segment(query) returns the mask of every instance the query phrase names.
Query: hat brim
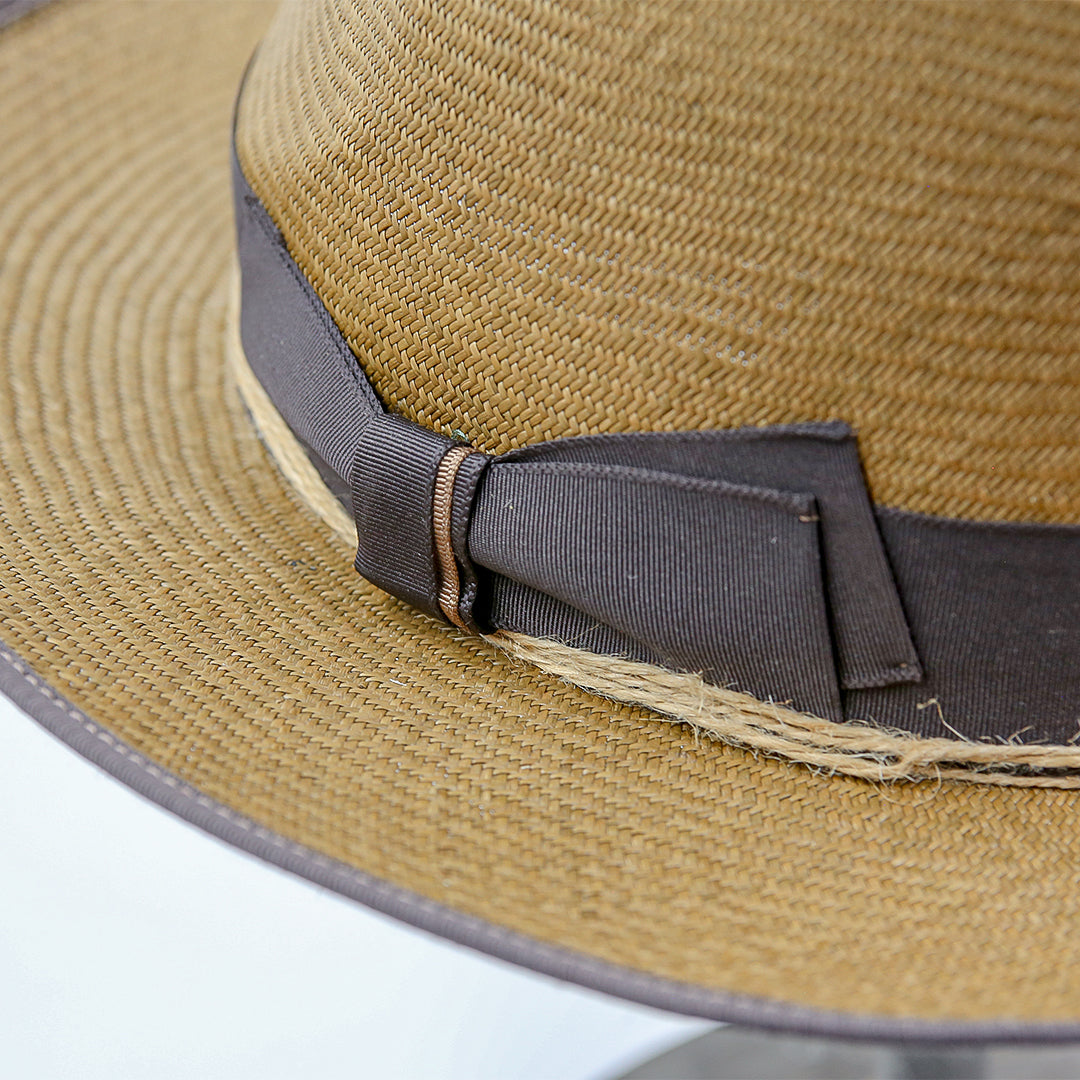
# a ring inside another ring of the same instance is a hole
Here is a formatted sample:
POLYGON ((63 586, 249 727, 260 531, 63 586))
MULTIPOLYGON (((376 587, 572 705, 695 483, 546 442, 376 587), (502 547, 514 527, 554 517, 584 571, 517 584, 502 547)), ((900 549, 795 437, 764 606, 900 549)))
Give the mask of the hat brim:
POLYGON ((0 33, 3 138, 0 142, 0 425, 1 689, 74 748, 146 796, 239 847, 408 922, 541 971, 661 1007, 726 1020, 871 1038, 1080 1038, 1078 851, 1072 792, 956 784, 886 785, 833 776, 696 737, 689 728, 565 685, 385 596, 353 574, 349 550, 291 489, 260 442, 227 365, 232 247, 228 161, 229 114, 240 74, 270 13, 262 3, 49 5, 0 33))

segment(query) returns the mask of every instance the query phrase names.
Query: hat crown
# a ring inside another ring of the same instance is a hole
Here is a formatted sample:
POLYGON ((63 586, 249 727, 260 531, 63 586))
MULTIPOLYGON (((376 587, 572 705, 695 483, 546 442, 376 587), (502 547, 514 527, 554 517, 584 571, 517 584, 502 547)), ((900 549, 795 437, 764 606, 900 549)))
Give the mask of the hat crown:
POLYGON ((238 113, 237 148, 242 167, 384 402, 393 411, 494 453, 564 435, 844 419, 857 428, 872 493, 880 503, 949 516, 1063 522, 1080 520, 1080 223, 1079 11, 1065 6, 651 5, 403 4, 312 2, 284 9, 254 60, 238 113))

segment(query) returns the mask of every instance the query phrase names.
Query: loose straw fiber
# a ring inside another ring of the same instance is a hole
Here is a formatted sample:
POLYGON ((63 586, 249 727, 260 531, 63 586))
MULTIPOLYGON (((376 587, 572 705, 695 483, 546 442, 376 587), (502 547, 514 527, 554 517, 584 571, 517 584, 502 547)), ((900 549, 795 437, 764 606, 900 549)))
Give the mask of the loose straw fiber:
MULTIPOLYGON (((468 915, 635 971, 779 1002, 858 1013, 941 1019, 1075 1020, 1080 1014, 1080 904, 1074 878, 1080 855, 1074 793, 962 784, 886 785, 814 771, 696 736, 691 729, 567 685, 465 634, 417 615, 356 577, 338 539, 283 480, 255 432, 226 362, 231 235, 227 150, 233 91, 268 14, 261 5, 156 2, 49 5, 0 32, 0 388, 0 641, 39 677, 123 742, 220 803, 288 839, 468 915)), ((1052 54, 1057 37, 1038 36, 1052 54)))

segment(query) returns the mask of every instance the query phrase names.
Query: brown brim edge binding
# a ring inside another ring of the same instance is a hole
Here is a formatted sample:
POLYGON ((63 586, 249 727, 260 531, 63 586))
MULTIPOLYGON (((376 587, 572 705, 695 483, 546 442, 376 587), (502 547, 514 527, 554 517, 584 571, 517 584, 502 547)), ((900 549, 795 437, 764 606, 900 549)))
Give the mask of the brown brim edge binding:
POLYGON ((1067 1042, 1080 1040, 1080 1023, 1036 1023, 1007 1020, 955 1022, 829 1012, 748 996, 703 989, 614 965, 576 952, 552 946, 457 911, 352 868, 283 837, 201 793, 123 743, 46 684, 12 652, 0 644, 0 691, 55 737, 133 791, 220 840, 291 873, 419 929, 536 972, 662 1010, 724 1022, 809 1035, 878 1041, 963 1042, 1067 1042))

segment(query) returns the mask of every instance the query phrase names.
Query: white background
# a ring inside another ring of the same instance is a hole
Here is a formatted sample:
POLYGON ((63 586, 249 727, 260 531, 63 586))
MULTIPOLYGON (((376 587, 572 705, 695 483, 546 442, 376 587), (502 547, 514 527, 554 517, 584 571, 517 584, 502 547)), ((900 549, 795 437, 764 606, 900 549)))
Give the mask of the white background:
POLYGON ((626 1003, 536 975, 413 930, 232 849, 136 796, 65 747, 0 696, 0 1073, 27 1080, 173 1080, 375 1077, 390 1080, 603 1080, 713 1026, 626 1003))

